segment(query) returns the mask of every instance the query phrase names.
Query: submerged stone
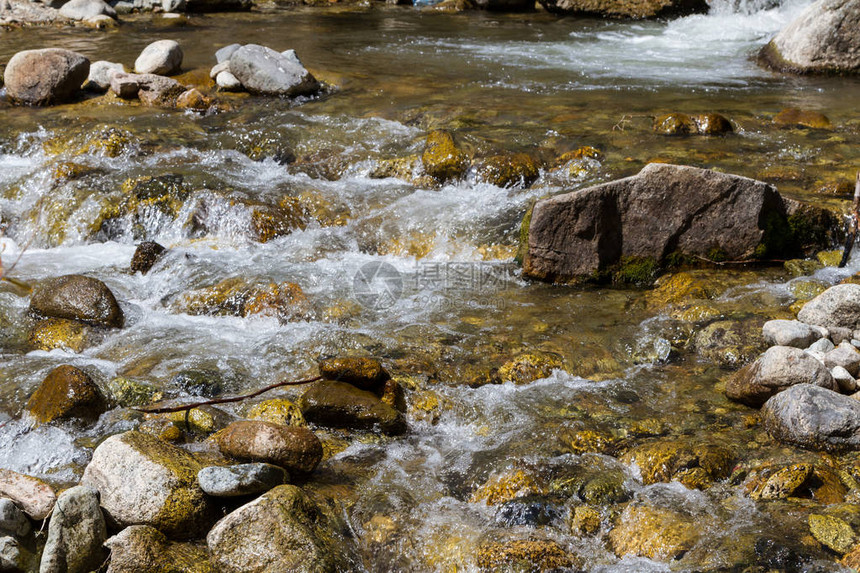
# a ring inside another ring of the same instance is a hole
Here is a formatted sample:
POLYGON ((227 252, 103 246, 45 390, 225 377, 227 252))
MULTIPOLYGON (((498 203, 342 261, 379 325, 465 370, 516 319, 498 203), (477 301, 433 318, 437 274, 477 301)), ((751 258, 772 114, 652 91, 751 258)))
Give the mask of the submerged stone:
POLYGON ((620 558, 628 555, 641 556, 661 561, 674 559, 689 551, 700 538, 702 533, 701 524, 678 512, 648 505, 630 504, 618 518, 609 536, 614 551, 620 558))
POLYGON ((566 570, 577 566, 580 562, 575 556, 569 553, 555 541, 550 539, 517 539, 505 541, 486 541, 478 546, 476 558, 480 572, 497 573, 513 570, 535 571, 536 572, 566 570))
POLYGON ((319 381, 303 394, 299 402, 304 416, 310 422, 330 427, 366 430, 377 430, 390 435, 398 435, 406 432, 406 423, 401 413, 389 405, 384 403, 374 394, 343 382, 333 381, 319 381))
POLYGON ((450 133, 443 131, 433 131, 427 136, 423 153, 421 158, 425 172, 432 177, 441 182, 458 179, 463 175, 468 164, 468 160, 464 153, 457 147, 450 133))
POLYGON ((798 126, 819 129, 828 129, 832 128, 831 121, 825 115, 818 112, 807 110, 803 110, 796 108, 787 108, 779 112, 773 119, 774 124, 781 127, 793 127, 798 126))
POLYGON ((162 256, 163 257, 167 249, 158 243, 153 241, 145 241, 138 245, 133 255, 130 265, 131 272, 140 272, 146 275, 162 256))
POLYGON ((858 538, 850 525, 840 518, 827 515, 813 514, 808 517, 810 532, 815 539, 830 549, 839 554, 845 554, 857 543, 858 538))
POLYGON ((85 372, 71 365, 62 365, 51 371, 31 396, 26 405, 26 409, 38 423, 46 423, 65 418, 82 418, 91 420, 96 418, 106 410, 106 402, 99 388, 85 372))
POLYGON ((378 359, 367 357, 340 357, 321 360, 318 365, 320 373, 325 379, 346 382, 361 389, 373 391, 379 390, 391 376, 378 359))

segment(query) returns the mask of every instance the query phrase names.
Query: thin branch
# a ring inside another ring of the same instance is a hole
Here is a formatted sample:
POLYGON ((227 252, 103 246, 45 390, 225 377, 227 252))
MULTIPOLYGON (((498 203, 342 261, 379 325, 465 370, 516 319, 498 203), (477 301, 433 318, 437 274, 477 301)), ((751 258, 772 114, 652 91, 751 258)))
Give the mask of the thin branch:
POLYGON ((751 259, 727 261, 717 261, 698 255, 692 255, 696 258, 704 262, 720 266, 725 265, 734 265, 755 264, 772 263, 777 264, 777 263, 781 264, 786 262, 786 260, 776 259, 751 259))
POLYGON ((323 376, 318 376, 309 379, 294 381, 282 381, 268 386, 248 394, 230 397, 220 398, 177 406, 161 407, 152 406, 150 407, 134 408, 134 410, 146 413, 169 413, 186 411, 203 406, 237 402, 252 398, 269 391, 280 387, 306 384, 321 380, 323 376))

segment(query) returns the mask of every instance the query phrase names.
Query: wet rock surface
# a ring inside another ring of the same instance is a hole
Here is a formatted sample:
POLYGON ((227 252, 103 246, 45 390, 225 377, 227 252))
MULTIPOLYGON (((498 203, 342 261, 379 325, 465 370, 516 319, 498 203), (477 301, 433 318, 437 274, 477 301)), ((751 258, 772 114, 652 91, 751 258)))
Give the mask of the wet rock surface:
POLYGON ((41 557, 40 573, 82 573, 98 569, 105 560, 105 553, 102 546, 107 538, 105 519, 99 506, 98 491, 85 486, 77 486, 64 491, 58 498, 51 516, 46 544, 41 557))
POLYGON ((206 537, 213 564, 223 573, 255 571, 266 572, 285 571, 308 572, 333 572, 350 570, 346 541, 339 532, 336 524, 331 522, 314 502, 299 488, 289 485, 282 485, 234 511, 217 523, 206 537))
POLYGON ((775 439, 804 448, 832 451, 841 451, 860 448, 860 401, 825 388, 808 384, 801 384, 791 387, 769 399, 761 409, 768 433, 775 439))
POLYGON ((110 561, 107 573, 144 573, 163 572, 186 573, 216 573, 210 562, 206 548, 196 544, 171 542, 166 536, 157 529, 144 525, 133 525, 124 529, 116 535, 108 539, 105 545, 110 551, 110 561))
POLYGON ((673 253, 709 257, 716 248, 730 260, 748 259, 768 250, 775 252, 788 247, 787 237, 774 237, 774 229, 782 226, 789 235, 786 207, 775 188, 759 181, 685 166, 650 164, 636 176, 583 190, 538 201, 532 213, 528 230, 528 248, 523 265, 524 275, 530 278, 552 282, 594 277, 627 260, 651 260, 659 264, 673 253), (694 196, 688 192, 693 187, 698 191, 694 196), (763 224, 767 220, 772 221, 770 227, 763 224))
POLYGON ((263 463, 254 463, 226 467, 214 466, 203 468, 198 473, 198 481, 202 490, 209 495, 219 497, 232 497, 257 494, 263 493, 277 486, 285 483, 290 476, 280 467, 263 463))
POLYGON ((89 72, 90 61, 80 54, 67 50, 55 48, 47 48, 38 50, 29 50, 17 53, 9 60, 4 72, 4 82, 8 96, 12 101, 28 105, 48 105, 68 101, 77 95, 89 72))
POLYGON ((320 381, 302 395, 299 405, 305 418, 310 422, 330 427, 369 430, 377 429, 387 434, 394 435, 403 434, 406 430, 406 423, 402 415, 392 407, 384 403, 372 393, 343 382, 333 381, 320 381))
POLYGON ((123 313, 110 289, 101 280, 81 275, 67 275, 43 281, 34 290, 30 303, 30 309, 33 313, 46 317, 63 318, 112 327, 122 327, 124 320, 123 313))
POLYGON ((855 0, 819 0, 809 6, 793 21, 776 35, 762 50, 759 55, 760 60, 772 67, 780 70, 801 73, 857 73, 860 69, 860 40, 855 32, 860 23, 860 4, 855 0))
POLYGON ((65 365, 56 368, 49 373, 30 398, 27 404, 26 409, 38 423, 45 423, 64 418, 80 418, 93 420, 106 410, 107 405, 101 390, 85 372, 73 366, 65 365))
POLYGON ((291 471, 307 473, 313 471, 322 458, 323 450, 319 440, 312 431, 305 427, 285 426, 259 421, 240 421, 233 423, 214 437, 222 453, 231 457, 275 464, 291 471))
POLYGON ((679 16, 707 12, 708 8, 707 3, 696 0, 666 0, 644 1, 608 0, 539 0, 540 4, 549 12, 570 15, 590 15, 614 18, 629 18, 636 19, 679 16))
POLYGON ((187 452, 151 436, 132 431, 110 437, 99 445, 84 473, 82 483, 98 490, 101 498, 101 504, 110 521, 121 526, 136 525, 150 525, 179 539, 193 537, 204 532, 212 520, 211 506, 197 482, 197 473, 201 468, 198 462, 187 452))

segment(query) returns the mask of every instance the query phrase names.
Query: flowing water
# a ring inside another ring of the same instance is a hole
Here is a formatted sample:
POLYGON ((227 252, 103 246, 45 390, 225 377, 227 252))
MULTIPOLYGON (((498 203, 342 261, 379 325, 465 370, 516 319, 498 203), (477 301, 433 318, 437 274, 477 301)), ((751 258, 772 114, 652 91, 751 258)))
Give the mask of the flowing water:
MULTIPOLYGON (((29 394, 52 367, 67 363, 87 368, 102 385, 121 375, 182 395, 170 376, 188 368, 219 370, 228 394, 314 373, 319 357, 363 353, 380 357, 406 389, 410 432, 400 439, 320 431, 332 454, 304 487, 341 503, 364 571, 475 571, 488 542, 552 540, 592 571, 743 570, 747 567, 779 568, 780 554, 799 570, 839 570, 833 556, 809 538, 805 516, 824 507, 816 497, 795 503, 753 501, 743 485, 747 468, 810 458, 821 464, 851 464, 782 447, 770 440, 749 409, 727 402, 720 388, 731 371, 760 350, 753 333, 769 318, 789 316, 791 303, 858 270, 860 261, 796 279, 782 269, 693 271, 710 295, 678 301, 662 291, 561 287, 523 282, 513 261, 521 218, 533 199, 628 175, 655 160, 710 167, 774 182, 787 195, 843 208, 860 158, 860 79, 789 77, 759 69, 752 59, 757 49, 808 3, 790 0, 775 6, 713 4, 712 13, 665 22, 619 22, 528 14, 430 14, 406 7, 277 9, 245 14, 194 16, 187 28, 164 27, 148 16, 136 16, 116 31, 47 28, 0 31, 0 63, 21 49, 53 46, 129 65, 152 39, 175 38, 185 49, 186 82, 206 77, 216 49, 235 41, 295 49, 307 67, 331 86, 323 97, 301 102, 225 95, 223 112, 209 115, 141 107, 96 97, 80 103, 44 109, 15 108, 0 98, 0 217, 7 237, 6 266, 23 250, 12 275, 24 281, 77 272, 104 279, 121 302, 127 323, 82 352, 31 350, 26 297, 7 284, 1 291, 0 465, 63 485, 77 480, 99 438, 134 427, 140 417, 116 408, 92 427, 53 425, 31 430, 17 417, 29 394), (378 177, 380 161, 420 154, 427 132, 446 128, 473 158, 523 150, 545 162, 538 181, 528 189, 495 187, 469 172, 463 181, 435 187, 419 177, 378 177), (174 304, 183 293, 238 276, 251 281, 296 282, 311 302, 300 318, 286 322, 271 317, 191 316, 174 304), (645 485, 639 468, 605 445, 657 442, 722 444, 733 452, 732 476, 700 491, 674 482, 645 485), (615 556, 607 533, 631 498, 696 524, 699 536, 676 559, 615 556), (671 112, 718 112, 732 119, 737 132, 725 137, 666 138, 651 131, 652 117, 671 112), (283 206, 301 204, 305 219, 290 232, 261 243, 253 213, 283 206), (174 175, 172 191, 147 205, 125 204, 130 178, 174 175), (526 508, 486 501, 487 482, 518 475, 528 479, 526 508), (552 366, 531 384, 484 384, 504 380, 505 364, 526 353, 552 366), (771 119, 787 106, 825 112, 832 129, 780 128, 771 119), (146 276, 126 271, 137 241, 157 240, 171 252, 146 276), (743 338, 709 353, 702 332, 740 324, 743 338), (597 509, 600 526, 586 535, 570 524, 578 505, 597 509), (557 157, 586 145, 601 153, 557 166, 557 157), (270 156, 288 147, 297 160, 282 166, 270 156), (610 493, 588 496, 588 483, 605 483, 610 493), (271 157, 252 161, 253 149, 271 157)), ((242 416, 245 404, 223 409, 242 416)))

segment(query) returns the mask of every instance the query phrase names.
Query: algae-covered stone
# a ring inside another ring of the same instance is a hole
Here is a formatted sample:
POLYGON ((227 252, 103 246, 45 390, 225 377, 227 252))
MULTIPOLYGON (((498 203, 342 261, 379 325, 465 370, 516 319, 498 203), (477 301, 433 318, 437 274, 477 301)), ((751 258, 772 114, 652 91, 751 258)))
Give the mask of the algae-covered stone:
POLYGON ((169 385, 193 396, 212 396, 220 394, 224 391, 224 381, 220 371, 209 369, 193 369, 185 369, 175 373, 170 378, 169 385))
POLYGON ((571 515, 571 519, 570 523, 571 531, 574 535, 594 535, 599 531, 602 525, 602 517, 599 511, 589 506, 582 505, 575 507, 571 515))
POLYGON ((110 519, 119 526, 138 525, 150 525, 176 538, 190 538, 202 533, 211 523, 212 509, 206 496, 198 485, 196 477, 201 467, 191 454, 182 449, 140 432, 131 431, 110 437, 97 447, 82 479, 82 483, 96 488, 100 493, 102 506, 110 519))
POLYGON ((168 419, 162 418, 152 418, 142 422, 137 428, 138 431, 155 437, 164 441, 173 443, 178 442, 183 438, 184 434, 182 430, 174 423, 168 419))
POLYGON ((667 482, 674 479, 701 487, 709 485, 714 481, 728 477, 731 471, 734 460, 734 453, 726 447, 718 444, 696 444, 673 439, 664 439, 637 446, 626 453, 622 459, 629 464, 635 463, 639 467, 643 483, 647 485, 659 482, 667 482), (704 472, 699 479, 692 480, 693 476, 682 473, 698 467, 704 472))
POLYGON ((365 430, 378 430, 390 435, 398 435, 406 431, 406 424, 402 414, 389 405, 384 403, 371 392, 362 390, 344 382, 324 380, 316 383, 300 398, 299 405, 306 419, 310 422, 325 426, 365 430))
POLYGON ((231 277, 212 286, 188 292, 178 298, 173 304, 174 309, 194 315, 227 315, 247 317, 252 316, 277 317, 282 323, 306 318, 313 312, 310 303, 299 285, 287 282, 279 283, 255 283, 240 277, 231 277))
POLYGON ((41 560, 40 573, 85 573, 98 569, 106 559, 102 545, 107 539, 106 523, 99 505, 98 491, 86 486, 77 486, 64 491, 58 498, 49 523, 48 536, 41 560))
POLYGON ((830 120, 823 114, 809 110, 803 110, 796 108, 787 108, 779 112, 773 119, 774 124, 781 127, 792 127, 797 126, 821 129, 828 129, 832 127, 830 120))
POLYGON ((483 159, 477 167, 477 177, 480 181, 504 188, 526 188, 536 181, 540 173, 540 163, 527 153, 514 153, 510 154, 496 155, 483 159))
POLYGON ((108 539, 105 545, 110 551, 111 555, 107 573, 216 573, 210 562, 207 548, 196 544, 171 542, 163 533, 153 527, 144 525, 133 525, 124 529, 118 534, 108 539))
POLYGON ((537 572, 565 570, 578 565, 576 557, 569 553, 555 541, 550 539, 517 539, 506 541, 488 541, 481 544, 477 549, 476 562, 481 573, 500 573, 510 571, 524 571, 537 572))
POLYGON ((550 376, 553 370, 562 368, 563 364, 561 358, 553 354, 542 352, 531 352, 521 354, 499 367, 497 375, 501 382, 511 382, 517 384, 526 384, 550 376))
POLYGON ((319 362, 319 372, 325 379, 346 382, 364 390, 374 391, 380 389, 385 382, 389 379, 390 375, 378 359, 365 357, 342 357, 325 359, 319 362))
POLYGON ((783 499, 794 496, 799 489, 804 485, 813 473, 813 465, 801 463, 791 465, 780 469, 769 476, 750 492, 750 496, 754 499, 762 499, 766 500, 779 499, 783 499))
POLYGON ((222 453, 234 458, 275 464, 292 471, 307 473, 313 471, 322 458, 323 452, 321 443, 314 433, 306 427, 286 426, 258 421, 239 421, 231 424, 214 437, 222 453))
POLYGON ((701 524, 682 514, 671 510, 638 504, 631 504, 623 512, 617 520, 613 529, 610 533, 610 541, 614 551, 620 557, 628 555, 642 556, 657 560, 668 560, 676 558, 689 550, 701 537, 701 524))
POLYGON ((210 434, 227 426, 233 419, 227 412, 215 407, 205 405, 185 411, 167 413, 162 415, 165 418, 185 430, 202 434, 210 434))
POLYGON ((484 502, 488 505, 496 505, 528 495, 540 493, 541 489, 534 476, 522 469, 516 469, 492 476, 488 481, 476 489, 471 498, 471 502, 484 502))
POLYGON ((422 160, 425 172, 439 181, 443 182, 460 178, 463 174, 468 164, 468 160, 465 155, 456 145, 450 133, 443 131, 434 131, 429 134, 425 142, 425 146, 422 156, 422 160))
POLYGON ((735 368, 753 360, 765 346, 763 337, 761 333, 761 322, 754 320, 741 321, 735 320, 725 320, 712 322, 700 330, 695 336, 694 343, 697 353, 704 358, 714 362, 725 368, 735 368))
POLYGON ((67 275, 39 282, 31 298, 30 310, 39 316, 69 319, 113 327, 121 327, 123 323, 123 314, 112 292, 101 280, 81 275, 67 275))
POLYGON ((163 398, 163 394, 161 390, 149 383, 131 378, 123 377, 116 377, 107 384, 107 390, 111 400, 121 406, 126 408, 144 406, 159 401, 163 398))
POLYGON ((654 121, 653 130, 658 133, 665 135, 686 135, 697 132, 697 128, 690 115, 679 113, 675 113, 657 117, 654 121))
POLYGON ((85 372, 71 365, 63 365, 52 370, 35 391, 28 401, 25 409, 40 423, 47 423, 58 419, 69 418, 95 419, 106 410, 106 402, 99 388, 85 372))
POLYGON ((10 499, 34 520, 43 520, 49 515, 55 504, 57 497, 50 485, 37 478, 6 469, 0 468, 0 497, 5 497, 10 499))
POLYGON ((845 554, 856 544, 858 540, 857 536, 850 525, 840 518, 828 515, 814 514, 809 516, 808 521, 810 531, 814 538, 830 549, 839 554, 845 554))
POLYGON ((305 426, 306 422, 300 408, 291 401, 281 398, 275 398, 261 402, 251 407, 246 414, 247 419, 262 421, 287 426, 305 426))
POLYGON ((324 512, 300 488, 290 485, 281 485, 236 510, 219 521, 207 535, 207 542, 213 563, 221 573, 277 573, 287 571, 295 573, 335 573, 352 570, 346 550, 347 542, 341 534, 337 525, 329 520, 324 512))
POLYGON ((94 338, 94 334, 89 326, 82 322, 66 319, 51 318, 46 320, 39 320, 33 327, 28 338, 29 342, 35 349, 49 351, 56 349, 66 350, 78 353, 88 347, 94 338))

